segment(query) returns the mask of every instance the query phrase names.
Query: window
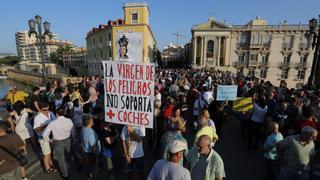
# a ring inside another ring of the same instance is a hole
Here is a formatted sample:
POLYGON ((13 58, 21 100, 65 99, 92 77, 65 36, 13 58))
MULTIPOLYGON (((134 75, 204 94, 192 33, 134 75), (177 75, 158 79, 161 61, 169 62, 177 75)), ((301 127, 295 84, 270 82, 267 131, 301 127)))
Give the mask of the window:
POLYGON ((95 38, 93 38, 93 45, 95 45, 95 38))
POLYGON ((269 54, 266 54, 262 56, 262 65, 266 66, 267 64, 268 66, 269 54))
POLYGON ((137 24, 138 22, 138 13, 132 13, 132 22, 133 24, 137 24))
POLYGON ((250 61, 258 61, 258 54, 251 54, 250 57, 250 61))
POLYGON ((214 42, 211 40, 209 40, 207 44, 207 58, 213 58, 214 50, 214 42))
POLYGON ((243 74, 244 68, 238 68, 237 71, 238 73, 243 74))
POLYGON ((102 60, 103 53, 100 49, 100 57, 102 60))
POLYGON ((290 63, 291 55, 287 55, 285 56, 284 57, 284 63, 285 65, 289 65, 290 63))
POLYGON ((99 41, 101 44, 102 41, 101 34, 99 37, 99 41))
POLYGON ((255 75, 255 69, 250 69, 248 73, 249 78, 250 77, 254 77, 255 75))
POLYGON ((254 46, 258 46, 260 43, 260 34, 258 33, 254 33, 252 37, 253 37, 252 42, 252 43, 254 46))
POLYGON ((240 36, 240 40, 239 44, 247 44, 248 42, 248 37, 246 33, 241 33, 240 36))
POLYGON ((300 59, 300 64, 302 65, 306 65, 307 61, 307 56, 302 56, 300 59))
POLYGON ((263 39, 263 45, 270 45, 271 43, 271 35, 265 35, 263 39))
POLYGON ((96 54, 94 50, 93 55, 94 60, 96 58, 96 54))
POLYGON ((266 78, 267 76, 267 69, 265 68, 263 69, 261 69, 260 76, 260 78, 266 78))
POLYGON ((108 33, 108 40, 111 41, 111 33, 108 33))
POLYGON ((245 55, 246 54, 243 53, 239 54, 238 58, 238 62, 241 63, 245 63, 245 55))
POLYGON ((302 78, 302 81, 305 77, 305 71, 303 70, 299 71, 298 70, 298 74, 297 78, 301 80, 302 78))
POLYGON ((288 79, 289 69, 286 69, 282 70, 281 80, 282 79, 288 79))
POLYGON ((294 36, 285 36, 284 41, 283 47, 286 48, 292 48, 293 46, 294 36))

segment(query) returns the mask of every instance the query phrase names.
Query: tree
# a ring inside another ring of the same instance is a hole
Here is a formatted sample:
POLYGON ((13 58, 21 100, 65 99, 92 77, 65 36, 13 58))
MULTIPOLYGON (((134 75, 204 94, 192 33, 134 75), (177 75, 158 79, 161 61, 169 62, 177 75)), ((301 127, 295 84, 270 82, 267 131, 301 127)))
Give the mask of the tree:
POLYGON ((6 56, 2 58, 0 58, 0 64, 8 65, 9 66, 13 66, 20 62, 20 58, 17 56, 6 56))
POLYGON ((67 54, 73 52, 73 49, 71 45, 66 45, 64 46, 59 46, 57 50, 56 51, 51 53, 50 56, 50 62, 57 63, 55 64, 63 65, 63 54, 67 54))

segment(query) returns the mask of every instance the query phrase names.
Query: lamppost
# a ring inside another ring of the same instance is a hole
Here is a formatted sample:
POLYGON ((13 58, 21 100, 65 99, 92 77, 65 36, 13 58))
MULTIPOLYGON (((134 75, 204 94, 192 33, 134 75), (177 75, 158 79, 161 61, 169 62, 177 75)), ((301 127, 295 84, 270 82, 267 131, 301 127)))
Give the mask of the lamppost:
MULTIPOLYGON (((315 85, 315 80, 317 72, 318 71, 320 70, 318 66, 319 66, 319 55, 320 37, 320 27, 318 24, 318 20, 316 18, 312 18, 314 19, 309 20, 309 30, 305 35, 307 39, 312 38, 313 38, 312 45, 312 49, 315 49, 314 54, 314 56, 312 66, 311 73, 308 80, 308 87, 312 88, 313 90, 316 86, 315 85), (318 31, 318 33, 316 29, 318 25, 318 31)), ((318 17, 320 23, 320 14, 318 17)))
POLYGON ((46 85, 48 77, 46 76, 48 76, 45 65, 45 57, 46 59, 44 52, 45 47, 46 35, 50 39, 52 38, 52 34, 50 31, 50 23, 46 21, 43 24, 44 29, 44 33, 42 33, 42 25, 41 27, 42 21, 42 17, 38 15, 36 15, 34 20, 32 17, 28 22, 29 26, 29 30, 28 34, 30 38, 32 34, 34 34, 36 38, 36 45, 39 47, 41 56, 42 64, 42 70, 43 84, 46 85), (36 24, 38 27, 38 32, 34 29, 36 29, 36 24))

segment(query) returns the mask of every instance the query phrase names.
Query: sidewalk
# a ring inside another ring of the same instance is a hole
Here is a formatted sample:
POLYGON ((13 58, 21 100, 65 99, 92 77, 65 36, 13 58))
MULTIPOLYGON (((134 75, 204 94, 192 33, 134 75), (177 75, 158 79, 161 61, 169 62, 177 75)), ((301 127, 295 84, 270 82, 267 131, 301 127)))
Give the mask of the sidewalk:
MULTIPOLYGON (((26 157, 27 157, 29 164, 28 162, 27 171, 27 177, 31 177, 30 178, 36 174, 40 171, 42 171, 41 160, 40 158, 41 154, 40 152, 34 152, 34 151, 29 143, 27 146, 27 150, 28 152, 26 157)), ((39 150, 39 148, 36 149, 39 150)))

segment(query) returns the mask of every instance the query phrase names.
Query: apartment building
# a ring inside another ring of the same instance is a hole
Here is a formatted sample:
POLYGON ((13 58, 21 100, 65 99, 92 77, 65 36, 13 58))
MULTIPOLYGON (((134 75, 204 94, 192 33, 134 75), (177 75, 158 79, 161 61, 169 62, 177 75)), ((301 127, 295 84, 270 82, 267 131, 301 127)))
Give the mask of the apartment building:
MULTIPOLYGON (((37 41, 34 34, 29 37, 29 36, 27 31, 20 31, 15 34, 16 42, 17 53, 19 57, 22 61, 41 62, 42 60, 39 46, 37 46, 37 41)), ((46 60, 47 62, 49 58, 51 53, 56 51, 60 46, 64 46, 68 45, 73 46, 71 42, 63 40, 59 40, 57 39, 58 35, 57 34, 53 34, 53 38, 52 39, 46 38, 46 45, 44 51, 45 57, 47 58, 46 60)))
POLYGON ((117 60, 117 44, 118 46, 117 37, 118 33, 142 33, 142 47, 141 52, 142 56, 141 61, 144 62, 153 62, 153 50, 156 45, 156 41, 155 39, 149 23, 149 18, 150 12, 147 3, 143 2, 132 2, 130 3, 125 3, 123 7, 124 15, 124 19, 109 20, 107 24, 101 24, 97 27, 92 28, 87 34, 86 38, 87 50, 88 70, 90 75, 102 75, 103 73, 102 60, 117 60))
POLYGON ((313 53, 311 47, 311 42, 305 38, 305 34, 309 29, 308 25, 300 24, 289 24, 285 21, 277 25, 268 25, 267 21, 258 17, 243 25, 228 25, 222 22, 217 21, 211 16, 207 22, 195 26, 191 29, 192 37, 191 46, 192 44, 192 67, 213 67, 217 69, 233 71, 234 72, 241 72, 246 75, 253 76, 269 81, 278 86, 279 80, 285 80, 289 87, 295 87, 299 85, 307 83, 307 80, 310 74, 313 57, 313 53))

